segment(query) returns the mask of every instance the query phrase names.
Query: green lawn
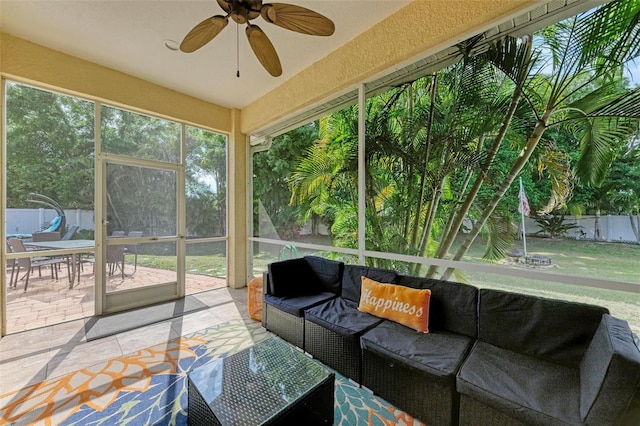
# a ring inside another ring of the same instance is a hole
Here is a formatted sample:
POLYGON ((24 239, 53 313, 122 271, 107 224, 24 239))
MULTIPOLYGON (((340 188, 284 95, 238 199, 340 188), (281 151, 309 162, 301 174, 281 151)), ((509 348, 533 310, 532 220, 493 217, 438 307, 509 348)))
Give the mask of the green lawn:
MULTIPOLYGON (((596 278, 601 278, 620 281, 640 282, 640 245, 561 239, 535 238, 527 237, 527 249, 529 255, 537 254, 550 257, 553 265, 551 271, 557 273, 585 276, 596 278)), ((469 252, 469 261, 480 261, 484 248, 484 242, 478 241, 469 252)))

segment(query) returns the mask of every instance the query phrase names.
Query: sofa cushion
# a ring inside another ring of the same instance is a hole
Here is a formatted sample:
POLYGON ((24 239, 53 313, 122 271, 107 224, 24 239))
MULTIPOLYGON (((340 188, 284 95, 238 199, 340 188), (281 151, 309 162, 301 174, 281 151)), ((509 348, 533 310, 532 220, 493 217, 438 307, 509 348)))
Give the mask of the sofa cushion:
POLYGON ((337 297, 334 293, 330 292, 315 293, 317 294, 304 295, 293 297, 280 297, 267 294, 264 295, 264 302, 292 315, 299 317, 304 317, 304 310, 323 303, 333 298, 337 297))
POLYGON ((463 334, 472 337, 477 337, 477 327, 478 289, 470 285, 454 282, 418 277, 399 275, 395 282, 399 284, 414 288, 431 290, 429 325, 430 331, 439 330, 463 334))
POLYGON ((430 289, 415 289, 396 284, 380 283, 371 279, 366 277, 362 277, 362 292, 358 309, 359 311, 364 312, 402 324, 410 328, 423 333, 428 333, 429 305, 429 301, 431 293, 430 289))
POLYGON ((457 377, 457 389, 459 393, 464 394, 524 422, 536 425, 569 424, 581 424, 579 411, 580 397, 580 380, 579 369, 560 365, 497 347, 483 342, 478 341, 461 367, 457 377))
POLYGON ((543 298, 495 290, 481 289, 479 300, 479 340, 517 352, 546 359, 550 361, 577 368, 599 324, 603 314, 608 313, 607 309, 603 307, 543 298))
POLYGON ((342 336, 347 336, 354 337, 382 322, 383 320, 372 315, 358 311, 357 307, 357 303, 339 297, 328 302, 309 309, 305 310, 305 319, 330 330, 342 336))
POLYGON ((580 366, 581 388, 581 416, 586 424, 616 424, 629 404, 640 383, 640 349, 636 346, 633 335, 626 321, 615 318, 608 315, 604 315, 591 343, 585 354, 580 366))
POLYGON ((374 353, 381 357, 396 361, 430 376, 430 379, 444 386, 455 386, 455 375, 472 345, 474 340, 467 336, 445 332, 431 332, 427 334, 419 333, 409 328, 391 321, 385 321, 362 335, 361 340, 361 345, 363 349, 374 353))
POLYGON ((336 261, 315 256, 305 256, 304 258, 318 278, 318 283, 326 290, 340 295, 342 277, 344 266, 344 262, 336 261))
POLYGON ((268 267, 269 283, 268 294, 281 297, 291 297, 318 293, 324 290, 317 275, 309 263, 305 258, 296 258, 270 263, 268 267))
POLYGON ((352 301, 358 303, 361 295, 361 277, 367 277, 377 281, 387 283, 393 283, 397 275, 395 271, 357 265, 345 265, 342 281, 342 289, 341 296, 344 298, 352 301))

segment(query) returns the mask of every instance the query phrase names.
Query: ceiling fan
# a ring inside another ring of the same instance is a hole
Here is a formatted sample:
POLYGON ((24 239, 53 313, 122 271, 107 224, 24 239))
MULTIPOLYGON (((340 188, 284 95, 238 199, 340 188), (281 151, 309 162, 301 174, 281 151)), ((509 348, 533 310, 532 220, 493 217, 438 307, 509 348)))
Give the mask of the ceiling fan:
POLYGON ((217 15, 207 18, 195 26, 185 37, 181 43, 180 50, 187 53, 191 53, 205 45, 219 34, 227 26, 230 17, 238 24, 247 24, 246 33, 250 45, 258 60, 271 75, 275 77, 282 75, 282 68, 276 50, 267 36, 259 26, 249 23, 260 16, 267 22, 289 30, 309 35, 326 36, 333 35, 335 28, 334 23, 323 15, 303 7, 284 3, 263 4, 262 0, 216 0, 226 14, 225 16, 217 15))

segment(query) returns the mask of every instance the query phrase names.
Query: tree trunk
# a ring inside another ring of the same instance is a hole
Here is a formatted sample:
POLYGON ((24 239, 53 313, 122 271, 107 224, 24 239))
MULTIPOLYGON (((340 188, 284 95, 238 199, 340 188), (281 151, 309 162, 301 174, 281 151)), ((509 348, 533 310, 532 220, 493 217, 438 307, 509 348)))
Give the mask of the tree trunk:
MULTIPOLYGON (((547 127, 547 123, 552 110, 547 108, 543 115, 538 121, 533 131, 520 155, 511 168, 500 187, 484 209, 481 216, 475 224, 463 243, 454 256, 453 261, 459 261, 464 256, 481 231, 483 227, 512 183, 525 165, 526 165, 547 127)), ((454 268, 448 268, 440 278, 444 280, 448 280, 456 269, 454 268)))
MULTIPOLYGON (((507 113, 504 118, 499 132, 495 137, 489 150, 487 158, 482 168, 477 175, 474 183, 464 202, 455 215, 455 218, 440 244, 434 257, 438 259, 442 259, 446 256, 454 241, 472 205, 495 158, 517 108, 522 94, 522 85, 517 85, 514 91, 507 113)), ((433 278, 437 272, 438 266, 431 265, 426 275, 428 277, 433 278)))
POLYGON ((600 241, 602 239, 600 221, 600 210, 599 207, 596 211, 594 221, 594 238, 596 241, 600 241))
MULTIPOLYGON (((471 180, 473 173, 472 169, 468 167, 465 171, 463 181, 460 187, 459 193, 456 199, 456 205, 460 205, 464 201, 468 186, 471 180)), ((448 217, 447 221, 442 231, 441 235, 445 236, 449 235, 453 226, 456 215, 452 210, 448 217)), ((484 145, 485 136, 484 135, 479 138, 479 142, 477 146, 476 153, 477 154, 481 152, 484 145)), ((434 271, 431 276, 435 275, 435 267, 434 271)))
POLYGON ((411 248, 417 248, 418 240, 418 230, 420 226, 421 211, 424 203, 425 191, 427 184, 427 173, 426 173, 430 159, 432 129, 435 111, 435 101, 438 83, 437 74, 434 73, 430 95, 431 104, 430 104, 429 119, 427 123, 425 142, 425 148, 423 158, 423 171, 421 175, 421 182, 417 200, 418 204, 414 221, 410 243, 411 248))

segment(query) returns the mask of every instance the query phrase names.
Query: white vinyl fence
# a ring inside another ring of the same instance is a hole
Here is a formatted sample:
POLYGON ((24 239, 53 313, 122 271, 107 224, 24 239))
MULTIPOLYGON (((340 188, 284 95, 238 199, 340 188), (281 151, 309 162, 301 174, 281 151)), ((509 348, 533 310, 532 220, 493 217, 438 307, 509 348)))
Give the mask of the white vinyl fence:
MULTIPOLYGON (((43 208, 33 209, 10 209, 6 210, 6 234, 29 234, 44 229, 57 215, 56 210, 43 208)), ((634 233, 629 216, 623 215, 603 215, 598 218, 600 231, 600 240, 604 241, 639 242, 634 233)), ((595 239, 596 216, 584 216, 579 217, 565 216, 565 223, 575 224, 579 227, 567 232, 566 236, 579 239, 595 239)), ((80 229, 94 230, 94 210, 71 209, 65 211, 67 226, 78 225, 80 229)), ((532 235, 541 229, 532 218, 525 218, 526 235, 532 235)), ((321 229, 322 235, 329 232, 324 225, 321 229)), ((307 225, 301 231, 302 234, 308 233, 307 225)), ((637 221, 637 217, 632 218, 637 221)))
MULTIPOLYGON (((43 208, 33 209, 14 209, 10 208, 6 210, 6 234, 30 234, 45 229, 52 220, 57 216, 57 212, 52 209, 43 208)), ((94 214, 93 210, 86 210, 75 209, 71 210, 64 210, 66 221, 68 227, 76 225, 81 229, 93 230, 95 225, 94 222, 94 214)))
MULTIPOLYGON (((626 242, 637 243, 639 242, 633 231, 630 218, 626 215, 603 215, 597 218, 599 223, 600 235, 599 240, 613 242, 626 242)), ((574 224, 579 227, 569 230, 566 234, 567 237, 581 239, 596 239, 596 217, 586 215, 581 217, 569 216, 565 216, 564 224, 574 224)), ((525 227, 527 235, 533 234, 541 229, 535 221, 531 218, 526 218, 525 223, 525 227)), ((637 216, 632 216, 632 220, 638 221, 637 216)))

